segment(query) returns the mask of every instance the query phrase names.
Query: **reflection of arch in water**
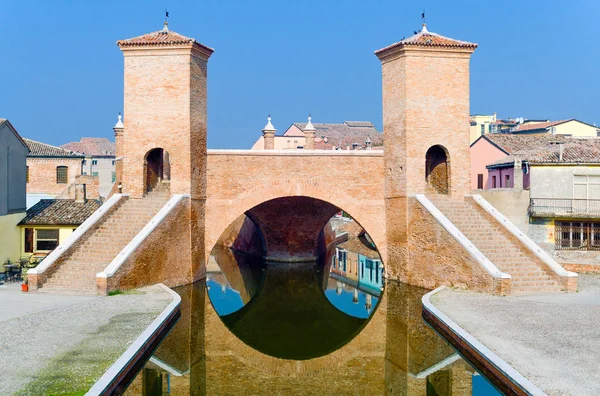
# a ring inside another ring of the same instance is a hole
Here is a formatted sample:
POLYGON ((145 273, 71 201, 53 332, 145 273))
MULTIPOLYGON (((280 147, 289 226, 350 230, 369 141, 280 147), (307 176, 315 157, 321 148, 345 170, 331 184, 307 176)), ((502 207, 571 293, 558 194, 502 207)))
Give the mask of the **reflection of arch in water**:
POLYGON ((314 263, 299 263, 268 266, 266 270, 266 279, 262 291, 243 308, 229 315, 223 316, 222 319, 232 332, 246 344, 261 352, 274 357, 285 359, 304 360, 326 355, 338 349, 353 339, 362 329, 369 320, 352 317, 341 312, 328 301, 315 278, 314 263))
MULTIPOLYGON (((191 285, 176 289, 182 296, 182 319, 154 354, 163 362, 185 376, 171 376, 171 390, 178 394, 192 394, 191 390, 204 394, 220 394, 226 389, 235 394, 248 393, 253 388, 265 393, 281 394, 292 389, 312 389, 316 393, 327 394, 334 390, 341 394, 414 394, 471 395, 471 377, 473 370, 462 359, 457 361, 453 350, 421 320, 421 297, 425 290, 390 282, 382 299, 381 305, 373 318, 355 338, 343 347, 326 356, 300 361, 275 358, 264 354, 243 343, 223 324, 207 301, 185 291, 196 287, 191 285), (203 302, 207 308, 200 307, 203 302)), ((132 385, 133 394, 141 394, 143 376, 139 375, 132 385)), ((150 362, 147 367, 168 372, 169 367, 162 368, 150 362)))
POLYGON ((431 193, 448 194, 450 189, 450 160, 448 151, 442 145, 435 145, 427 149, 425 161, 425 174, 428 192, 431 193))

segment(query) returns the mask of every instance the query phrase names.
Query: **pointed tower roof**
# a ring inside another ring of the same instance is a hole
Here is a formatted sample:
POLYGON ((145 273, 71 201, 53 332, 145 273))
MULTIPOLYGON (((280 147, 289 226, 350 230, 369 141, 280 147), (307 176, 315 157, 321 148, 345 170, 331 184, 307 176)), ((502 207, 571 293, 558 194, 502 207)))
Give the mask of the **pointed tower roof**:
POLYGON ((271 122, 271 117, 269 114, 268 119, 268 121, 264 128, 263 127, 263 131, 277 131, 271 122))
POLYGON ((126 48, 148 46, 170 46, 186 45, 198 46, 208 53, 210 55, 215 50, 200 43, 193 38, 187 37, 173 31, 169 30, 166 24, 162 30, 153 32, 136 37, 117 41, 117 45, 121 48, 126 48))
POLYGON ((424 23, 421 31, 416 34, 391 45, 374 52, 378 56, 388 51, 388 50, 400 47, 431 47, 454 48, 461 48, 474 50, 478 45, 475 43, 453 39, 428 31, 424 23))

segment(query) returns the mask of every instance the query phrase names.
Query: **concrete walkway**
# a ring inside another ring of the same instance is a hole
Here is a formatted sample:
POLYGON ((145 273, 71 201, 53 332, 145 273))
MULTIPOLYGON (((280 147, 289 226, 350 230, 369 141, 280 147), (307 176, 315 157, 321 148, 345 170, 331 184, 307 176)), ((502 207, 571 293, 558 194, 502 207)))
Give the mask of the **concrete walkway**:
POLYGON ((172 296, 158 286, 151 286, 132 293, 106 297, 71 296, 28 293, 21 293, 19 285, 0 286, 0 363, 0 395, 11 394, 31 395, 69 393, 84 394, 91 386, 161 312, 172 300, 172 296))
POLYGON ((600 357, 600 275, 579 275, 579 293, 512 297, 501 297, 447 289, 433 296, 431 300, 436 307, 533 383, 549 395, 600 395, 600 383, 598 376, 600 357))

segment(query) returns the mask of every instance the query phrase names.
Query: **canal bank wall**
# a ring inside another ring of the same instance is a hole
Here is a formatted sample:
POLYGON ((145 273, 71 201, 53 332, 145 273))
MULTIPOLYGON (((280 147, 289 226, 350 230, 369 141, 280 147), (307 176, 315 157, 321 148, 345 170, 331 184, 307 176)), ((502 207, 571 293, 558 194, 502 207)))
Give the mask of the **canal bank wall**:
MULTIPOLYGON (((600 394, 600 384, 597 380, 597 363, 600 358, 600 335, 597 330, 597 325, 600 321, 600 276, 580 274, 578 293, 572 293, 500 297, 449 289, 438 290, 423 299, 423 315, 426 321, 457 349, 472 349, 473 357, 466 356, 472 364, 492 364, 487 357, 494 355, 546 394, 577 395, 600 394)), ((505 371, 513 382, 518 378, 505 371)), ((501 369, 505 366, 495 365, 501 369)))

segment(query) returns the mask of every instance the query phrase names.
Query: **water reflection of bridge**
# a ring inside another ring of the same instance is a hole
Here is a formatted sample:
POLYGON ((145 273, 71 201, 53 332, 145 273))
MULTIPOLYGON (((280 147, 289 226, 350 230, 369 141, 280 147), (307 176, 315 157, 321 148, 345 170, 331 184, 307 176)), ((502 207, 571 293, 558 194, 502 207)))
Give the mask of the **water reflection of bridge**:
POLYGON ((461 395, 471 395, 473 371, 470 366, 456 356, 451 348, 422 322, 420 299, 425 290, 391 282, 386 285, 386 292, 377 311, 363 330, 346 345, 326 356, 302 361, 275 358, 259 352, 244 343, 226 327, 210 305, 203 282, 178 289, 182 297, 182 318, 142 372, 134 381, 127 393, 149 395, 158 389, 165 389, 168 375, 172 394, 280 394, 293 389, 305 394, 328 394, 461 395))

